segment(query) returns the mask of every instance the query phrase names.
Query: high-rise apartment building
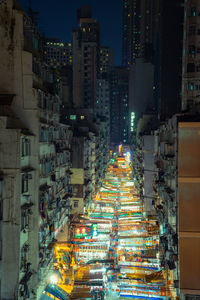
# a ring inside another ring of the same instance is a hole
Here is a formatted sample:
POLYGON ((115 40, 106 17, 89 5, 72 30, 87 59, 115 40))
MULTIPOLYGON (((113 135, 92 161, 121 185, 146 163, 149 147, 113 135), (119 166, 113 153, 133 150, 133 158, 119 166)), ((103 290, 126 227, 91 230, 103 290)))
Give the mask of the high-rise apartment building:
POLYGON ((86 6, 82 6, 78 11, 78 20, 79 26, 73 30, 73 101, 74 107, 85 108, 94 108, 95 95, 95 91, 96 81, 98 73, 98 64, 100 32, 100 28, 99 24, 96 20, 91 17, 91 8, 86 6))
POLYGON ((109 126, 110 116, 110 83, 108 80, 102 79, 97 79, 96 88, 96 93, 94 109, 96 115, 98 116, 102 116, 106 118, 109 126))
POLYGON ((139 54, 141 49, 140 38, 140 24, 139 20, 140 10, 139 0, 123 0, 123 11, 122 32, 122 64, 124 67, 129 68, 131 64, 132 65, 135 60, 135 59, 139 54))
POLYGON ((165 1, 157 0, 153 1, 147 0, 123 0, 123 45, 122 58, 123 66, 131 70, 130 74, 132 83, 130 87, 130 102, 138 118, 141 113, 152 112, 156 113, 161 121, 165 120, 180 110, 181 96, 181 62, 182 44, 183 36, 182 32, 183 22, 183 0, 171 0, 165 1), (145 97, 140 93, 143 82, 147 82, 148 88, 148 94, 146 89, 145 93, 145 97), (144 106, 139 98, 143 98, 144 106), (140 74, 145 74, 145 80, 140 74), (136 85, 136 89, 132 88, 136 85))
POLYGON ((112 144, 120 144, 118 143, 129 144, 129 131, 130 127, 129 116, 129 71, 122 67, 114 67, 113 71, 112 71, 110 76, 111 86, 111 97, 110 101, 111 108, 110 106, 111 111, 110 116, 110 140, 112 144))
POLYGON ((155 44, 155 49, 154 64, 155 68, 154 83, 154 96, 156 107, 160 121, 165 120, 180 111, 181 103, 181 92, 182 58, 183 36, 183 19, 184 15, 183 6, 183 0, 169 0, 165 1, 159 1, 157 9, 158 9, 157 14, 159 13, 159 18, 155 28, 155 35, 156 39, 155 44))
POLYGON ((43 44, 44 53, 44 57, 46 62, 51 66, 58 69, 68 66, 72 66, 72 43, 66 43, 62 42, 58 39, 54 38, 49 38, 44 40, 44 46, 43 44))
POLYGON ((153 54, 154 32, 155 10, 156 2, 149 0, 123 0, 123 13, 122 36, 122 65, 127 68, 130 68, 131 65, 135 63, 135 59, 141 57, 145 59, 145 61, 153 61, 153 54))
POLYGON ((114 65, 114 54, 113 50, 106 46, 102 46, 100 47, 99 58, 99 76, 97 77, 104 79, 108 79, 110 73, 114 65))
POLYGON ((1 60, 5 62, 0 65, 0 137, 2 145, 0 159, 0 275, 0 299, 39 299, 49 277, 49 273, 53 268, 53 257, 55 242, 60 240, 61 229, 65 228, 70 213, 70 157, 71 137, 72 133, 68 126, 60 124, 59 117, 61 101, 58 93, 59 87, 58 80, 47 65, 41 58, 40 45, 41 36, 29 17, 23 13, 17 2, 12 0, 8 0, 0 4, 0 15, 7 20, 0 28, 0 38, 5 41, 0 47, 1 60), (10 28, 13 28, 12 34, 6 35, 10 28))
POLYGON ((183 61, 182 74, 183 78, 182 85, 182 110, 186 110, 194 112, 200 112, 200 78, 199 74, 200 70, 200 65, 199 61, 200 57, 200 48, 199 44, 200 40, 200 24, 199 19, 200 5, 200 1, 196 0, 197 1, 185 1, 185 10, 184 27, 183 50, 183 61))
POLYGON ((111 89, 110 74, 114 64, 114 54, 112 50, 108 47, 100 47, 99 56, 99 66, 98 77, 96 83, 95 93, 95 97, 94 112, 97 117, 103 117, 106 123, 108 140, 109 142, 110 126, 110 95, 111 89))

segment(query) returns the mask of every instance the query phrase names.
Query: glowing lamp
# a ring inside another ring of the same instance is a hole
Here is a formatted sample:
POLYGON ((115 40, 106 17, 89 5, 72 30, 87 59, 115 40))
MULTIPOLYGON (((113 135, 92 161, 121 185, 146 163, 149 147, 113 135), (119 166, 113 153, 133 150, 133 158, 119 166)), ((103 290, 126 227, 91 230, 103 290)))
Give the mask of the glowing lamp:
POLYGON ((57 284, 58 283, 58 279, 56 275, 54 274, 52 274, 49 279, 52 284, 57 284))
POLYGON ((86 229, 84 228, 83 227, 81 231, 83 235, 85 232, 86 234, 86 229))

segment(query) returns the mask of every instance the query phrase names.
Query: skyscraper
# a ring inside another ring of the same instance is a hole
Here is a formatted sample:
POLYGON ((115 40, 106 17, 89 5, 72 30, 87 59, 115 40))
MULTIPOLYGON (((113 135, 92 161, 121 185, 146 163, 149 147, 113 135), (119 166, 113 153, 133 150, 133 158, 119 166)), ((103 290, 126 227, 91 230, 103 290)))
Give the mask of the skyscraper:
POLYGON ((159 4, 157 13, 159 16, 157 27, 155 27, 155 38, 156 36, 154 61, 155 71, 154 93, 158 114, 160 121, 163 121, 180 111, 181 97, 181 81, 182 63, 181 56, 182 58, 183 35, 183 19, 184 15, 183 8, 183 0, 171 0, 163 1, 159 0, 159 4))
POLYGON ((141 49, 140 40, 140 21, 139 23, 140 9, 139 0, 123 0, 123 14, 122 35, 122 64, 123 66, 129 68, 131 64, 132 65, 135 60, 136 57, 138 56, 141 49))
POLYGON ((183 10, 183 0, 167 0, 169 1, 157 0, 153 1, 147 0, 123 0, 123 7, 122 62, 123 66, 131 70, 132 79, 133 85, 139 90, 139 94, 135 89, 130 90, 130 102, 136 113, 136 116, 149 111, 158 113, 158 118, 162 121, 179 111, 181 101, 180 97, 181 87, 181 64, 182 42, 183 10), (142 97, 145 105, 142 105, 142 109, 138 109, 138 105, 141 106, 141 102, 137 96, 141 94, 141 86, 143 86, 144 80, 142 73, 147 77, 149 93, 142 97), (145 70, 149 69, 149 75, 145 70))
POLYGON ((200 48, 199 44, 200 38, 199 15, 200 5, 200 1, 185 1, 185 13, 184 32, 183 51, 182 84, 182 109, 195 112, 200 111, 200 82, 199 78, 200 66, 199 60, 200 56, 200 48))
POLYGON ((129 142, 129 85, 129 71, 122 67, 115 67, 111 73, 110 77, 111 83, 111 105, 110 124, 111 128, 110 133, 110 139, 112 144, 120 144, 118 143, 128 144, 129 142))
POLYGON ((100 47, 99 60, 99 75, 98 77, 102 78, 107 79, 110 72, 114 65, 114 54, 113 50, 106 46, 102 46, 100 47))
POLYGON ((79 26, 73 30, 73 99, 74 107, 85 108, 94 108, 95 93, 95 89, 97 74, 98 57, 100 37, 100 28, 99 24, 96 20, 91 17, 91 9, 87 6, 82 6, 78 11, 77 15, 79 26))
POLYGON ((110 81, 110 74, 114 64, 114 54, 112 50, 108 47, 104 46, 100 47, 99 56, 99 63, 98 68, 99 68, 95 91, 95 99, 94 112, 96 116, 100 117, 104 117, 105 119, 107 130, 108 139, 109 141, 110 127, 110 86, 111 88, 110 81))
POLYGON ((44 57, 47 63, 51 66, 59 69, 63 67, 70 66, 72 66, 72 43, 64 43, 59 40, 60 39, 53 38, 45 39, 44 44, 44 57))
POLYGON ((123 14, 122 37, 122 65, 127 68, 128 68, 134 63, 136 58, 143 57, 147 61, 152 61, 153 57, 153 48, 154 34, 153 30, 155 7, 156 4, 155 1, 147 0, 123 0, 123 14))

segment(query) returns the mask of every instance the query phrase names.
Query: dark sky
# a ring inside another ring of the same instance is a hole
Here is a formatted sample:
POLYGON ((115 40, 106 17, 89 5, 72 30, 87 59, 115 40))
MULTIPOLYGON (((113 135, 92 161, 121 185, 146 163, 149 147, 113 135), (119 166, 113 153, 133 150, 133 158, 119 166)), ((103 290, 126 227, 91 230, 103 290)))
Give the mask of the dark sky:
MULTIPOLYGON (((114 50, 115 54, 115 63, 120 66, 121 62, 121 39, 122 7, 122 0, 32 0, 32 9, 40 12, 40 20, 39 27, 40 31, 45 33, 49 37, 58 37, 64 41, 68 42, 72 41, 72 29, 76 24, 76 13, 77 9, 82 5, 92 5, 93 17, 99 21, 101 28, 101 46, 108 46, 114 50)), ((26 10, 28 4, 28 0, 18 0, 26 10)))

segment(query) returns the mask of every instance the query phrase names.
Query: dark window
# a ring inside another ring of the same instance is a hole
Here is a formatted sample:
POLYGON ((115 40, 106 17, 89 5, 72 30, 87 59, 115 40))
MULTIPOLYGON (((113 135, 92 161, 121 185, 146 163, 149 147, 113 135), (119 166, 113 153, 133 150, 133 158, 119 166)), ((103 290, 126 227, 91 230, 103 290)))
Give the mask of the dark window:
POLYGON ((195 67, 194 63, 188 63, 187 66, 187 72, 195 72, 195 67))
POLYGON ((188 99, 187 102, 187 109, 190 110, 192 109, 194 104, 194 100, 192 99, 188 99))
POLYGON ((28 217, 28 211, 27 210, 23 210, 22 208, 21 213, 21 230, 25 230, 28 229, 28 220, 29 222, 28 217))
POLYGON ((74 201, 74 208, 78 208, 78 202, 80 201, 74 201))
POLYGON ((20 262, 21 260, 20 264, 20 268, 21 270, 26 268, 28 259, 28 252, 29 246, 25 243, 21 249, 21 253, 20 262))
POLYGON ((195 35, 196 31, 196 26, 195 25, 191 25, 189 28, 189 35, 195 35))
POLYGON ((27 156, 29 156, 31 153, 31 149, 30 140, 26 138, 22 138, 21 143, 21 155, 22 157, 27 156))

